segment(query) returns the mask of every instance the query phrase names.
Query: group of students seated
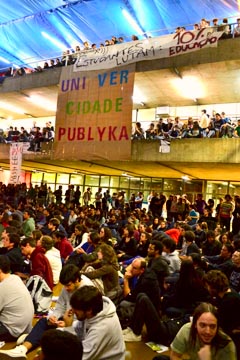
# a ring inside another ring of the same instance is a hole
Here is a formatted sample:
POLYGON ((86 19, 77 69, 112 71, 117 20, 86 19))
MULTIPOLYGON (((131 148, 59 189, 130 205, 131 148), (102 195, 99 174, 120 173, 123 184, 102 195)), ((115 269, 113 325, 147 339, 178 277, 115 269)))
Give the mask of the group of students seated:
POLYGON ((8 131, 4 132, 4 130, 0 128, 0 143, 26 142, 30 143, 29 151, 41 151, 41 143, 46 142, 50 142, 54 140, 54 128, 52 125, 51 121, 46 122, 46 126, 41 129, 37 125, 35 121, 33 125, 29 132, 22 126, 19 131, 17 127, 10 126, 8 131))
POLYGON ((202 116, 198 119, 194 119, 190 116, 187 121, 181 121, 180 117, 175 117, 174 120, 170 117, 165 120, 161 118, 159 120, 156 124, 152 122, 146 130, 144 130, 140 122, 136 122, 132 135, 132 139, 149 139, 147 140, 155 139, 190 138, 238 138, 240 135, 240 118, 236 122, 227 117, 224 112, 220 113, 213 112, 212 116, 206 114, 206 110, 202 110, 202 116))
POLYGON ((240 333, 240 224, 240 200, 237 196, 234 203, 230 195, 226 195, 215 208, 213 201, 205 202, 200 193, 192 205, 186 197, 181 203, 175 194, 164 200, 168 219, 162 217, 162 205, 157 200, 159 195, 153 194, 149 211, 137 207, 133 210, 122 204, 103 213, 101 206, 75 204, 51 203, 46 209, 42 204, 21 202, 17 205, 3 204, 1 222, 2 242, 0 261, 0 321, 3 325, 0 329, 0 341, 17 341, 17 346, 10 350, 0 349, 0 359, 27 359, 27 353, 41 344, 48 355, 43 355, 43 359, 55 360, 57 342, 58 337, 64 338, 66 330, 74 334, 72 340, 79 352, 79 359, 125 359, 125 343, 145 339, 171 347, 171 360, 179 358, 186 352, 194 358, 211 359, 210 354, 215 354, 216 359, 237 359, 235 346, 239 355, 240 333), (44 279, 50 290, 60 281, 63 287, 54 309, 45 309, 48 315, 44 317, 31 329, 31 320, 37 304, 33 307, 32 300, 22 281, 37 275, 44 279), (49 345, 46 339, 48 329, 61 329, 63 334, 49 332, 49 345), (236 220, 232 236, 230 230, 232 215, 236 220), (15 288, 18 292, 18 300, 12 303, 9 299, 15 299, 15 288), (56 341, 52 345, 52 336, 56 341))

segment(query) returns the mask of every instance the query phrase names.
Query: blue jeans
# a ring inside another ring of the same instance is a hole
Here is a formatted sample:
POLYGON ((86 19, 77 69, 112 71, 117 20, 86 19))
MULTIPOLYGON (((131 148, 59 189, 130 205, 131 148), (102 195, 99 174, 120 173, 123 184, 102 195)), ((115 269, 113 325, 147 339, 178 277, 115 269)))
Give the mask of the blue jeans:
POLYGON ((11 342, 11 341, 15 341, 17 339, 11 335, 9 331, 2 323, 1 321, 0 324, 0 341, 11 342))
POLYGON ((49 329, 53 329, 56 328, 55 326, 51 325, 48 324, 48 322, 47 318, 41 318, 36 324, 33 328, 28 336, 26 337, 25 342, 30 342, 34 348, 38 347, 40 344, 41 339, 44 332, 49 329))

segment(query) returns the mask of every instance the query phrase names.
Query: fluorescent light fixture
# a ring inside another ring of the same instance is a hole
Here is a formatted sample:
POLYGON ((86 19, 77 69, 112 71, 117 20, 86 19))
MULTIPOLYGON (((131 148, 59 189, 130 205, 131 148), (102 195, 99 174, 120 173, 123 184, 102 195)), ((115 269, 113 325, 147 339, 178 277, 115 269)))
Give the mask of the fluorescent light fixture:
POLYGON ((11 111, 17 113, 22 114, 26 113, 24 112, 26 111, 21 108, 14 106, 11 104, 6 103, 2 102, 0 102, 0 108, 11 111))
POLYGON ((129 23, 133 28, 136 32, 138 34, 142 34, 142 30, 135 20, 132 16, 126 9, 122 9, 122 13, 129 23))
POLYGON ((10 64, 10 61, 6 59, 5 58, 0 56, 0 61, 4 62, 8 64, 10 64))
POLYGON ((136 86, 134 86, 134 89, 132 99, 135 104, 140 104, 144 106, 146 101, 145 102, 145 98, 141 90, 136 86))
POLYGON ((141 106, 145 106, 145 103, 139 98, 132 96, 132 99, 135 104, 140 104, 141 106))
POLYGON ((187 181, 191 179, 187 176, 187 175, 183 175, 182 178, 182 180, 187 181))
POLYGON ((56 39, 51 36, 47 33, 43 31, 42 30, 41 35, 47 39, 51 42, 58 47, 63 50, 66 50, 67 46, 62 43, 56 39))
POLYGON ((37 106, 45 109, 51 111, 56 111, 56 102, 50 101, 48 100, 44 97, 37 95, 30 95, 32 96, 27 96, 26 99, 27 100, 32 103, 33 103, 37 106))
POLYGON ((203 85, 203 84, 198 78, 191 76, 182 76, 182 78, 178 77, 171 80, 172 83, 175 89, 178 93, 181 96, 189 99, 193 99, 194 102, 197 102, 197 99, 202 99, 205 95, 205 91, 203 85))

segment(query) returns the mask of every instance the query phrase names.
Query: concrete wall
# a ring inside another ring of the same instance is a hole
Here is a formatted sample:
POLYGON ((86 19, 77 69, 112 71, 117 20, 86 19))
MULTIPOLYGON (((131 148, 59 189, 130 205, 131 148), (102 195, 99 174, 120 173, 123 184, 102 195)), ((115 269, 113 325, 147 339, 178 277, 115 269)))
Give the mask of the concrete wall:
POLYGON ((203 138, 204 139, 177 139, 171 141, 170 149, 170 153, 159 153, 159 142, 146 140, 140 141, 132 141, 132 161, 149 161, 172 162, 176 162, 193 163, 191 162, 199 163, 203 162, 208 163, 240 163, 240 139, 234 138, 207 139, 203 138))
MULTIPOLYGON (((227 139, 203 139, 177 139, 171 141, 170 153, 160 153, 159 148, 160 144, 159 141, 150 140, 132 141, 132 156, 131 161, 165 162, 202 163, 200 162, 209 163, 227 163, 240 164, 240 139, 236 138, 227 139)), ((52 145, 49 149, 44 143, 44 153, 39 153, 33 154, 31 153, 23 155, 23 159, 30 160, 51 159, 51 153, 52 145)), ((0 144, 0 160, 5 160, 9 159, 9 144, 0 144)))
MULTIPOLYGON (((155 60, 138 62, 136 65, 136 72, 141 72, 185 66, 189 65, 202 64, 232 60, 236 60, 240 62, 240 37, 235 39, 230 39, 222 41, 220 40, 217 47, 203 49, 198 51, 185 54, 179 56, 175 56, 171 58, 166 58, 155 60)), ((33 88, 56 85, 59 83, 61 71, 61 68, 55 68, 48 71, 44 71, 40 73, 33 73, 23 77, 15 78, 7 78, 0 87, 0 93, 19 91, 26 89, 33 88)))

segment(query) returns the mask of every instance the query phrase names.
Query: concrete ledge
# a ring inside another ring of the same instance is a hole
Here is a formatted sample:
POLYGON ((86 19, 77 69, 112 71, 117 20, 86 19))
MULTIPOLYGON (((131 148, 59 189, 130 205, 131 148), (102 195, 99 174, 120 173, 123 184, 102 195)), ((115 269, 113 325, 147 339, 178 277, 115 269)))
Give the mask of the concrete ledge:
MULTIPOLYGON (((240 38, 220 40, 217 47, 208 48, 189 53, 183 54, 177 56, 159 59, 155 60, 143 61, 136 63, 136 72, 142 72, 166 69, 191 65, 195 65, 226 61, 237 61, 238 68, 240 63, 240 38)), ((20 91, 27 89, 58 85, 60 80, 61 71, 61 67, 57 68, 49 69, 42 72, 29 74, 21 77, 11 78, 6 78, 0 86, 0 93, 4 93, 20 91)))
POLYGON ((240 163, 240 138, 226 138, 214 139, 205 138, 201 139, 175 139, 171 141, 170 149, 170 153, 159 153, 159 141, 152 140, 132 141, 132 161, 149 161, 172 162, 194 162, 199 163, 203 162, 208 163, 236 163, 236 164, 240 163))
MULTIPOLYGON (((138 162, 144 161, 149 162, 160 162, 199 163, 207 163, 240 164, 240 138, 231 138, 211 139, 206 138, 202 139, 175 139, 171 141, 170 149, 170 153, 159 153, 160 141, 156 140, 136 140, 132 141, 132 152, 131 161, 138 162)), ((28 160, 51 159, 53 154, 54 144, 49 142, 48 144, 42 143, 42 152, 34 153, 31 152, 23 154, 23 159, 28 160)), ((9 144, 0 144, 0 159, 4 160, 9 159, 9 144)))

